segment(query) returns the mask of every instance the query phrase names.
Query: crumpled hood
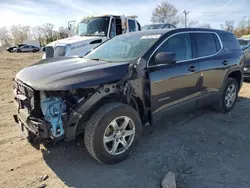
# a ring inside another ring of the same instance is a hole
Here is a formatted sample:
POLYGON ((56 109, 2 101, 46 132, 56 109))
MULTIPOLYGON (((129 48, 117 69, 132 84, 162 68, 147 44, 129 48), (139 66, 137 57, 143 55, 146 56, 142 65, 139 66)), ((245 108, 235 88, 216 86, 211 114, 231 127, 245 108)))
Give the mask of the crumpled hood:
POLYGON ((98 61, 81 58, 65 57, 60 58, 45 59, 23 69, 17 73, 16 78, 36 90, 67 90, 95 86, 119 80, 125 77, 128 72, 129 62, 117 63, 113 63, 102 61, 98 61))
POLYGON ((57 44, 63 44, 67 45, 68 44, 79 43, 88 44, 93 41, 101 39, 106 39, 106 37, 98 36, 75 36, 71 37, 68 38, 62 39, 49 43, 47 46, 53 46, 57 44))

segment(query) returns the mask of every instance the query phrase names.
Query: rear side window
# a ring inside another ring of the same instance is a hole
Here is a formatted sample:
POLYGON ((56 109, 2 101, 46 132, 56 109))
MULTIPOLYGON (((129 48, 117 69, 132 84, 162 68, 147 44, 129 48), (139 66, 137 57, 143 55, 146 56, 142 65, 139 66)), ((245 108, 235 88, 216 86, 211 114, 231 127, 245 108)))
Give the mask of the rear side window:
POLYGON ((238 41, 234 35, 235 34, 228 33, 224 33, 220 35, 222 41, 225 49, 227 50, 234 51, 242 50, 238 41))
POLYGON ((195 33, 194 36, 195 36, 196 44, 195 58, 197 58, 209 56, 216 54, 221 48, 221 46, 217 36, 215 34, 211 33, 195 33))
POLYGON ((170 25, 168 24, 166 24, 162 27, 165 28, 170 28, 170 25))
POLYGON ((130 20, 129 18, 128 22, 129 26, 129 32, 133 32, 136 31, 136 27, 135 22, 134 20, 130 20))

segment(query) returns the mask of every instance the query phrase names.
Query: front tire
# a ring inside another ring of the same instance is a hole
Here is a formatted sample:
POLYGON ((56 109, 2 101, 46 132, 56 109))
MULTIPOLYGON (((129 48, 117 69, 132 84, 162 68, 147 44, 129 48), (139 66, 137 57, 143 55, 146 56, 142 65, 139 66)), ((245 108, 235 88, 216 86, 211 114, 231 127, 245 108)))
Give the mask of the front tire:
POLYGON ((239 89, 239 85, 236 79, 232 78, 228 78, 226 81, 226 83, 219 101, 213 105, 214 110, 218 111, 219 112, 226 113, 232 110, 235 105, 236 101, 237 101, 239 89))
POLYGON ((84 138, 86 147, 91 156, 100 162, 108 164, 113 164, 118 163, 128 158, 132 150, 139 138, 141 134, 142 130, 142 125, 140 117, 136 110, 129 106, 125 104, 119 103, 109 103, 99 108, 91 117, 86 125, 85 134, 84 138))
POLYGON ((16 51, 19 53, 21 53, 21 50, 19 49, 16 51))

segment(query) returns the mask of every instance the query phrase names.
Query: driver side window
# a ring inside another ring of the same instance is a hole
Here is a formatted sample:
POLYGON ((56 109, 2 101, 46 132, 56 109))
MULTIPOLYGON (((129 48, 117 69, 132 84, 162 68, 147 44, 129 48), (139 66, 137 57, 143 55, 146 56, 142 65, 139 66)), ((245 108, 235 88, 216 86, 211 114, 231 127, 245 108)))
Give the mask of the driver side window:
POLYGON ((155 53, 152 59, 154 59, 155 54, 159 53, 160 52, 172 52, 176 54, 176 61, 182 61, 192 59, 191 38, 190 40, 190 34, 184 33, 186 34, 178 34, 174 36, 171 37, 161 45, 155 53))

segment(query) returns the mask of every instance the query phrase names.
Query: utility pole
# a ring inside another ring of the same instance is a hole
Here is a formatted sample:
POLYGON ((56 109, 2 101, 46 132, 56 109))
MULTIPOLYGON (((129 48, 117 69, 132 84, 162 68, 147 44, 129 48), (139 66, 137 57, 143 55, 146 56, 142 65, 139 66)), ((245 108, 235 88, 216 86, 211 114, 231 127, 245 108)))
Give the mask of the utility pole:
POLYGON ((184 10, 183 12, 185 16, 185 28, 187 28, 187 16, 189 13, 189 11, 184 10))

